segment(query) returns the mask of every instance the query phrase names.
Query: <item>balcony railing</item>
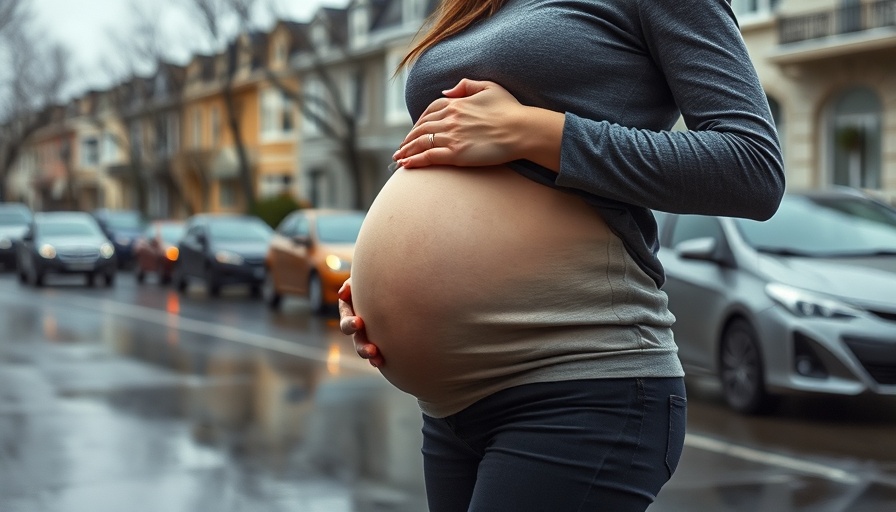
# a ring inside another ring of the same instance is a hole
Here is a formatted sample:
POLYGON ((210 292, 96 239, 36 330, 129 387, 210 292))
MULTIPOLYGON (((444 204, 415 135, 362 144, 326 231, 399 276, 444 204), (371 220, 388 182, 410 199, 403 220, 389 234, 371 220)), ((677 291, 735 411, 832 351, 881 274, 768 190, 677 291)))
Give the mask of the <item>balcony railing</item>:
POLYGON ((811 13, 797 16, 781 17, 778 22, 779 38, 780 45, 804 41, 820 39, 841 34, 850 34, 885 27, 892 27, 896 30, 896 0, 875 0, 854 5, 846 6, 831 10, 811 13))

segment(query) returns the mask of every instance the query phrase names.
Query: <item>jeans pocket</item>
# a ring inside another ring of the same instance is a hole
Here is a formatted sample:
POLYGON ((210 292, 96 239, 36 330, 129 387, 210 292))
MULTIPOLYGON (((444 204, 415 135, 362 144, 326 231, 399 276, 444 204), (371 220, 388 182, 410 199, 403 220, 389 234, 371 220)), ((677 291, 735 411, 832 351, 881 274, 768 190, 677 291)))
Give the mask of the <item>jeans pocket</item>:
POLYGON ((665 461, 670 478, 675 471, 682 455, 685 437, 687 409, 687 399, 681 396, 675 395, 669 396, 669 428, 667 442, 665 461))

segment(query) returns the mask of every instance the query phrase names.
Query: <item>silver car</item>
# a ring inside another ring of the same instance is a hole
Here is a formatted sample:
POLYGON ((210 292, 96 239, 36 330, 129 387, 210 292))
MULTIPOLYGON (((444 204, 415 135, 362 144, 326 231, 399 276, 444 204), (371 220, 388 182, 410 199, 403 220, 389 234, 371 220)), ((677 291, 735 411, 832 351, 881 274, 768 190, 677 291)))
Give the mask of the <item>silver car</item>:
POLYGON ((659 255, 668 275, 664 288, 676 321, 673 328, 683 364, 690 375, 710 375, 718 378, 726 401, 734 409, 748 414, 766 411, 782 393, 813 392, 847 395, 867 393, 896 396, 896 209, 851 189, 786 194, 774 218, 764 222, 720 217, 659 214, 661 248, 659 255))

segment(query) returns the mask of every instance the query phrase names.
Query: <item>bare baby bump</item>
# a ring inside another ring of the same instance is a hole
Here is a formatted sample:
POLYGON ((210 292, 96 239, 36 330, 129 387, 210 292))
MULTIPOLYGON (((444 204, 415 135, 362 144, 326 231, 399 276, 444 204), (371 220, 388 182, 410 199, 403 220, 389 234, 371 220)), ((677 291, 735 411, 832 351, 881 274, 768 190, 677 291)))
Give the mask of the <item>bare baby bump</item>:
POLYGON ((398 170, 385 185, 369 209, 355 247, 352 272, 352 289, 355 312, 364 319, 369 339, 379 347, 386 361, 382 374, 400 389, 423 398, 459 379, 469 379, 476 366, 488 363, 475 360, 475 349, 468 342, 492 331, 499 340, 501 325, 488 325, 477 321, 477 312, 504 307, 513 315, 514 301, 526 293, 524 282, 546 268, 564 264, 563 255, 570 244, 590 243, 610 236, 606 225, 595 210, 574 196, 538 184, 505 167, 472 168, 432 167, 424 169, 398 170))

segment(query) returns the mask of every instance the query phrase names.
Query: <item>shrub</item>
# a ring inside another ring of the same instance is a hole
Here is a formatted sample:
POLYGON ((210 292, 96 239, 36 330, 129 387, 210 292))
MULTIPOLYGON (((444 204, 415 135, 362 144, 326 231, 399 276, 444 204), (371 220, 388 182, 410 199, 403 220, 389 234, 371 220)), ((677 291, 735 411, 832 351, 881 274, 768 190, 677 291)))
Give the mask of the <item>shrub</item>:
POLYGON ((295 210, 304 207, 300 203, 295 200, 290 194, 283 194, 261 199, 256 201, 254 209, 249 213, 257 216, 274 228, 290 213, 295 210))

